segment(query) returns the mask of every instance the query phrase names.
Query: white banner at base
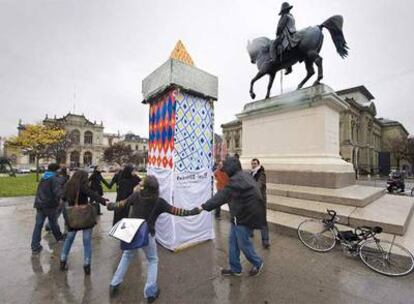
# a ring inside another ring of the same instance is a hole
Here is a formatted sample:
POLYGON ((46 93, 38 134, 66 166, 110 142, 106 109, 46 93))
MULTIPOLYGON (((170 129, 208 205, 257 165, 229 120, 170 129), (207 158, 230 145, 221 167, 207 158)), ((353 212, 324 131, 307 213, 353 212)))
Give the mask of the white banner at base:
MULTIPOLYGON (((160 185, 160 196, 175 207, 189 209, 198 207, 212 196, 212 190, 211 173, 207 170, 201 170, 194 173, 173 173, 173 170, 150 167, 147 174, 156 176, 160 185)), ((182 217, 165 214, 160 215, 156 223, 156 238, 158 242, 168 249, 175 250, 180 247, 215 238, 212 223, 212 218, 210 212, 202 212, 201 214, 193 216, 182 217)))

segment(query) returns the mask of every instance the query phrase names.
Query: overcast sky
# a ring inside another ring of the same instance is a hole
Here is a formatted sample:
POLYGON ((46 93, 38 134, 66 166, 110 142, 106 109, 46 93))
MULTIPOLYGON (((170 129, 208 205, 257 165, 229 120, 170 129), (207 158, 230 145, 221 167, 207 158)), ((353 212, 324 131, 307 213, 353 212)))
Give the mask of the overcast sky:
MULTIPOLYGON (((247 40, 262 36, 274 37, 281 1, 182 0, 178 1, 142 0, 0 0, 0 136, 14 135, 19 118, 30 123, 42 120, 46 114, 62 116, 75 108, 76 113, 85 115, 89 120, 104 121, 105 132, 130 131, 146 136, 148 132, 147 106, 142 105, 141 80, 167 60, 178 39, 183 41, 196 66, 219 77, 219 99, 215 108, 216 119, 215 131, 221 133, 220 124, 234 119, 234 115, 241 111, 243 104, 250 101, 248 93, 250 80, 256 72, 256 66, 250 63, 246 49, 247 40)), ((356 0, 299 0, 291 2, 298 29, 311 25, 319 24, 334 14, 342 14, 344 18, 344 33, 350 48, 350 55, 345 61, 337 55, 328 32, 324 29, 325 39, 321 54, 324 59, 324 82, 336 90, 363 85, 374 95, 378 116, 398 120, 403 123, 410 133, 414 133, 414 104, 413 93, 414 77, 413 40, 411 32, 414 28, 414 1, 356 0)), ((293 66, 294 73, 284 78, 284 91, 293 89, 305 75, 304 64, 293 66)), ((256 84, 257 99, 264 98, 267 78, 256 84)), ((279 94, 279 76, 271 94, 279 94)))

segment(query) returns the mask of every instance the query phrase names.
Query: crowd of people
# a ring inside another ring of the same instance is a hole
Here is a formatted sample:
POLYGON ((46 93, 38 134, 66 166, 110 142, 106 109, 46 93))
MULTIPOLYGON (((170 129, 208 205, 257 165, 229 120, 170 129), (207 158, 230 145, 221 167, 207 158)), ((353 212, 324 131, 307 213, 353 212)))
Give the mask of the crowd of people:
MULTIPOLYGON (((60 257, 60 271, 67 271, 71 247, 78 231, 82 231, 84 254, 83 266, 85 275, 90 275, 92 259, 92 236, 95 220, 80 219, 81 226, 75 225, 69 209, 78 208, 78 216, 89 217, 88 207, 93 209, 96 216, 102 214, 100 205, 106 206, 108 210, 113 211, 113 224, 127 217, 144 219, 149 226, 148 243, 143 249, 148 264, 147 279, 144 289, 144 296, 150 304, 159 297, 160 289, 157 284, 158 266, 157 247, 155 237, 155 223, 160 214, 167 213, 177 216, 193 216, 205 211, 215 210, 215 218, 220 219, 220 206, 227 203, 229 207, 230 218, 229 253, 229 267, 221 270, 223 276, 239 276, 243 273, 239 253, 243 253, 252 266, 248 273, 250 277, 259 275, 263 268, 263 259, 257 254, 252 241, 254 229, 261 230, 262 244, 265 249, 270 248, 268 226, 266 220, 266 174, 258 159, 253 159, 251 172, 243 171, 238 157, 227 157, 224 161, 220 162, 214 172, 217 191, 210 199, 199 206, 189 210, 174 207, 159 196, 160 186, 156 177, 148 174, 142 181, 135 172, 133 166, 127 165, 113 176, 109 183, 103 178, 98 166, 89 178, 87 171, 77 170, 69 178, 66 167, 51 163, 39 183, 35 199, 36 217, 31 246, 32 254, 39 254, 43 248, 40 243, 42 228, 47 217, 48 226, 57 242, 63 242, 60 257), (115 203, 103 197, 103 183, 109 188, 116 186, 117 193, 115 203), (58 222, 60 214, 64 215, 66 233, 61 232, 58 222)), ((138 249, 123 250, 120 261, 109 286, 111 297, 116 294, 129 266, 138 249)))

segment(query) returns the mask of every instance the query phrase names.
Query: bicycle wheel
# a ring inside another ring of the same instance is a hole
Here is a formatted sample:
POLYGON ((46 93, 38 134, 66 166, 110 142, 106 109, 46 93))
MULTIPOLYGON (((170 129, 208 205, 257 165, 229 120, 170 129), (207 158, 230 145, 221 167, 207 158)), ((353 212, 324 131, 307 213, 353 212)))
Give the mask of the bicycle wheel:
POLYGON ((315 251, 322 252, 326 252, 334 248, 336 241, 335 234, 332 228, 327 227, 321 220, 311 219, 303 221, 299 226, 297 230, 298 236, 301 242, 306 246, 311 249, 315 251))
POLYGON ((363 243, 360 248, 359 254, 363 263, 373 270, 381 274, 389 276, 403 276, 408 274, 414 269, 414 259, 412 253, 404 247, 398 244, 383 240, 370 240, 363 243))

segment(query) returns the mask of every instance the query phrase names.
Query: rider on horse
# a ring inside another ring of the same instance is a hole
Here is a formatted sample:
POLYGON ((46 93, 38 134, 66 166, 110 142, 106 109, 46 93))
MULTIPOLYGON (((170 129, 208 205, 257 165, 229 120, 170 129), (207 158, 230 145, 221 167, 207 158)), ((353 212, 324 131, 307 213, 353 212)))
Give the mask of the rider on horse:
MULTIPOLYGON (((272 44, 271 47, 270 53, 272 61, 276 61, 277 57, 281 62, 283 53, 290 50, 296 46, 298 42, 294 35, 296 32, 295 24, 295 20, 293 16, 289 11, 294 7, 287 2, 283 2, 281 8, 279 15, 281 15, 277 27, 276 38, 272 44)), ((286 69, 286 75, 292 72, 292 68, 291 66, 286 69)))

